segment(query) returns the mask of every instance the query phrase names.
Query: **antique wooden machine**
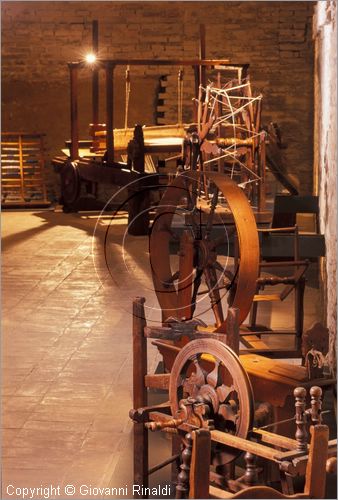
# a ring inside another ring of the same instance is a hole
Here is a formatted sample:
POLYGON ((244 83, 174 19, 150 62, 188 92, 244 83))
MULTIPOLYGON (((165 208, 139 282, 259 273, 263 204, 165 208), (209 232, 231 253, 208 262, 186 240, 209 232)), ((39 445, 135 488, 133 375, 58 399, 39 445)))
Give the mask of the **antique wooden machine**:
MULTIPOLYGON (((93 21, 93 53, 90 59, 69 63, 70 83, 71 138, 61 156, 54 158, 53 163, 56 169, 60 173, 62 202, 66 211, 76 210, 82 187, 88 192, 96 196, 98 184, 130 186, 129 210, 134 216, 149 204, 149 191, 160 189, 154 176, 150 178, 149 173, 158 172, 167 175, 167 160, 175 157, 180 168, 206 172, 214 170, 224 173, 235 179, 252 199, 261 218, 269 217, 265 210, 265 145, 268 135, 261 127, 261 95, 254 95, 251 89, 248 64, 233 64, 227 59, 206 59, 204 26, 200 26, 200 40, 199 57, 193 60, 135 59, 100 59, 98 55, 98 22, 93 21), (130 67, 155 65, 161 67, 178 67, 177 110, 177 124, 128 128, 128 116, 130 89, 130 67), (80 71, 92 72, 92 122, 90 126, 91 140, 79 140, 78 95, 78 80, 80 71), (115 68, 126 66, 125 125, 123 129, 116 129, 114 111, 114 80, 115 68), (183 75, 190 67, 194 72, 193 123, 183 123, 183 75), (106 124, 99 123, 99 74, 102 70, 105 74, 106 88, 106 124), (152 158, 154 154, 161 158, 158 165, 154 165, 152 158), (134 192, 142 190, 142 197, 133 196, 134 192), (224 81, 222 74, 233 75, 224 81)), ((147 233, 149 220, 145 217, 139 219, 140 233, 147 233)), ((278 160, 268 153, 269 163, 278 169, 278 160)), ((297 192, 286 179, 284 183, 291 194, 297 192)), ((203 191, 208 198, 208 184, 205 179, 203 191)), ((131 225, 129 230, 137 234, 138 228, 131 225)), ((280 172, 280 179, 285 179, 280 172)))
MULTIPOLYGON (((254 215, 245 193, 236 183, 223 173, 203 171, 187 171, 176 177, 165 193, 155 215, 149 242, 150 258, 154 287, 162 312, 162 323, 158 325, 147 325, 144 309, 144 299, 137 299, 134 303, 133 317, 133 365, 134 409, 131 414, 134 422, 135 483, 146 484, 148 473, 148 429, 164 428, 173 434, 173 462, 177 459, 178 451, 177 430, 188 432, 192 425, 221 433, 223 439, 213 446, 210 462, 213 466, 212 475, 217 485, 222 487, 229 478, 237 486, 233 473, 233 463, 240 449, 251 453, 253 449, 248 440, 255 429, 278 428, 280 435, 272 436, 263 433, 270 445, 279 446, 284 442, 287 457, 298 449, 297 439, 292 441, 290 425, 294 419, 293 393, 300 385, 304 388, 295 392, 305 403, 304 391, 314 386, 321 388, 313 394, 314 399, 324 390, 331 388, 335 381, 315 366, 320 357, 318 344, 326 342, 328 331, 318 325, 305 335, 307 348, 299 335, 295 335, 295 346, 271 349, 261 337, 267 333, 284 333, 241 326, 248 314, 257 294, 257 284, 283 285, 288 289, 296 286, 307 268, 308 262, 299 260, 287 264, 295 267, 295 274, 290 278, 260 276, 259 239, 254 215), (147 370, 147 340, 156 345, 163 357, 165 373, 149 374, 147 370), (148 407, 147 391, 152 388, 168 391, 168 402, 156 407, 148 407), (305 362, 304 366, 268 358, 273 357, 302 356, 305 362), (208 327, 202 320, 211 310, 215 318, 208 327), (208 182, 209 200, 201 193, 208 182), (179 250, 176 256, 169 249, 175 243, 179 250), (228 249, 226 257, 219 250, 223 245, 228 249), (184 230, 176 232, 183 220, 184 230)), ((280 479, 286 494, 290 492, 290 480, 281 473, 280 479)), ((274 451, 264 449, 263 458, 282 457, 274 451)), ((251 457, 247 457, 249 470, 252 464, 251 457)))
MULTIPOLYGON (((226 334, 211 331, 195 320, 188 322, 171 320, 164 326, 147 326, 144 313, 144 299, 137 298, 133 307, 133 356, 134 360, 133 379, 134 409, 129 413, 134 423, 134 483, 147 487, 149 475, 172 462, 178 474, 176 498, 207 498, 209 494, 209 476, 211 481, 211 496, 218 498, 230 498, 241 489, 258 484, 269 484, 272 480, 276 481, 276 470, 284 494, 293 494, 293 477, 305 474, 308 458, 308 449, 306 425, 309 417, 314 424, 320 424, 323 413, 321 407, 321 393, 333 384, 334 380, 323 377, 310 380, 305 367, 299 367, 283 362, 268 362, 261 356, 246 354, 238 357, 238 309, 230 308, 226 323, 226 334), (147 339, 163 345, 190 339, 176 354, 170 367, 170 373, 152 374, 147 373, 147 339), (163 430, 172 436, 172 456, 163 462, 149 469, 148 460, 148 430, 163 430), (150 387, 168 391, 168 402, 148 406, 147 391, 150 387), (244 451, 245 471, 238 479, 235 474, 235 462, 244 451), (306 410, 308 389, 311 397, 311 410, 306 410), (296 416, 294 412, 293 395, 296 399, 296 416), (196 448, 191 456, 191 451, 193 440, 196 448), (296 435, 291 431, 296 421, 296 435)), ((336 440, 322 445, 322 456, 334 457, 336 453, 336 440)), ((267 498, 258 495, 252 498, 267 498)), ((324 431, 324 442, 328 433, 324 431)))
MULTIPOLYGON (((254 162, 253 158, 260 142, 264 142, 264 137, 249 129, 247 137, 223 137, 206 141, 206 135, 215 134, 215 119, 219 118, 217 129, 221 128, 222 120, 228 120, 227 115, 223 118, 214 111, 211 119, 208 115, 209 97, 216 89, 204 85, 199 79, 207 66, 210 70, 225 71, 233 71, 246 82, 240 85, 246 91, 250 86, 247 73, 248 65, 229 64, 227 59, 213 60, 204 59, 188 60, 136 60, 128 59, 124 60, 97 60, 95 70, 104 70, 106 75, 106 124, 96 123, 98 102, 94 100, 93 122, 90 126, 92 141, 79 141, 77 80, 79 70, 93 69, 84 61, 69 63, 71 90, 71 138, 63 152, 66 156, 54 158, 53 163, 60 175, 62 202, 66 210, 71 210, 75 207, 81 193, 81 186, 85 185, 88 191, 95 194, 95 186, 99 183, 122 186, 128 186, 130 190, 142 190, 142 198, 148 197, 147 189, 159 189, 157 177, 149 174, 160 173, 160 178, 167 177, 166 162, 166 158, 176 158, 176 164, 184 169, 200 170, 204 168, 200 153, 202 142, 204 149, 208 145, 230 158, 232 164, 243 165, 246 170, 245 180, 250 172, 255 180, 259 179, 259 211, 264 210, 264 175, 255 173, 257 165, 262 173, 265 167, 263 161, 254 162), (114 69, 119 66, 144 66, 154 64, 160 66, 193 67, 197 95, 195 99, 195 115, 198 122, 145 127, 138 125, 134 128, 114 129, 113 97, 114 93, 114 69), (151 159, 152 155, 163 158, 159 161, 160 167, 155 166, 151 159), (208 94, 203 97, 203 92, 208 94)), ((130 206, 135 216, 140 210, 140 206, 130 206)), ((211 153, 203 151, 203 155, 209 157, 211 153)), ((150 220, 144 222, 147 230, 150 220)), ((254 182, 250 179, 243 184, 254 182)), ((241 97, 237 95, 237 101, 241 101, 241 97)), ((203 187, 207 194, 207 184, 203 187)), ((209 158, 209 162, 217 161, 209 158)))

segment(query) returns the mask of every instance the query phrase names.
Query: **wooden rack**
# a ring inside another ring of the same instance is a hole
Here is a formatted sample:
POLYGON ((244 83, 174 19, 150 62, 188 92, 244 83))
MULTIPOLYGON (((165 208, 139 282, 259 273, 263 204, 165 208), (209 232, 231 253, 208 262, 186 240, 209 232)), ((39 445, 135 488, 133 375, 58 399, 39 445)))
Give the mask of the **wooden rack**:
POLYGON ((11 133, 1 133, 1 175, 2 197, 1 203, 3 207, 12 206, 48 206, 50 203, 47 198, 46 188, 44 176, 44 157, 43 134, 11 133))

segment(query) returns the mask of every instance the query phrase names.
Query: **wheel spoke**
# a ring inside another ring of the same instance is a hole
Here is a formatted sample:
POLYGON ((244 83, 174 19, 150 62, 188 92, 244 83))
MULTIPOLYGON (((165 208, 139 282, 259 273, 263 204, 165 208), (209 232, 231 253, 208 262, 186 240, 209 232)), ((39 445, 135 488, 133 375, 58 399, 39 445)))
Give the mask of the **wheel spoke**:
POLYGON ((226 270, 226 268, 225 268, 217 261, 216 260, 213 264, 213 267, 217 270, 221 272, 223 274, 225 274, 226 270))
POLYGON ((204 239, 208 239, 210 236, 212 229, 213 225, 213 221, 216 208, 218 201, 218 197, 219 191, 217 187, 216 185, 211 202, 210 211, 208 215, 204 239))
POLYGON ((235 426, 233 430, 234 431, 236 430, 237 420, 238 422, 239 415, 236 408, 235 408, 230 404, 222 404, 219 409, 218 414, 221 415, 226 422, 231 422, 235 426))
POLYGON ((219 384, 221 382, 220 371, 220 362, 219 360, 215 360, 215 366, 213 370, 207 376, 207 383, 213 387, 216 388, 219 384))
POLYGON ((234 282, 235 280, 235 276, 233 272, 224 267, 217 261, 215 261, 213 265, 214 269, 215 269, 221 272, 222 276, 222 280, 224 284, 224 285, 217 288, 219 290, 224 288, 229 290, 234 282))
POLYGON ((221 403, 225 402, 228 397, 235 389, 233 385, 229 386, 222 384, 216 389, 219 400, 221 403))
POLYGON ((204 372, 199 364, 198 358, 199 357, 195 356, 191 359, 193 362, 195 370, 183 383, 183 391, 193 397, 195 397, 200 389, 206 382, 206 378, 204 372))
POLYGON ((178 280, 179 278, 179 271, 176 271, 172 276, 163 282, 163 286, 168 287, 174 283, 174 281, 178 280))
POLYGON ((214 269, 210 267, 206 267, 204 270, 205 280, 209 290, 209 295, 211 303, 212 308, 215 316, 216 322, 216 326, 218 327, 224 322, 224 318, 223 313, 219 291, 216 287, 217 281, 216 273, 214 269))
POLYGON ((205 374, 200 365, 199 366, 199 361, 197 355, 193 360, 196 369, 195 373, 197 384, 201 386, 205 383, 205 374))
POLYGON ((196 308, 196 301, 199 287, 200 287, 203 270, 201 270, 197 269, 196 274, 196 276, 194 280, 193 292, 192 297, 192 308, 191 306, 192 315, 192 317, 196 308))

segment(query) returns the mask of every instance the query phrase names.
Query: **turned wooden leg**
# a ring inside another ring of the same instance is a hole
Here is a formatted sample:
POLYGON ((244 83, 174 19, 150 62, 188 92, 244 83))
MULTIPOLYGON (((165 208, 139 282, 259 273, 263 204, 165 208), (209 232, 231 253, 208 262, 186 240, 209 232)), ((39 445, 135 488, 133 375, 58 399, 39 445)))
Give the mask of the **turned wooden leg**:
POLYGON ((181 471, 178 475, 178 483, 176 487, 176 494, 175 499, 182 499, 187 498, 189 491, 189 484, 190 468, 192 453, 192 436, 189 432, 185 436, 186 445, 184 450, 182 454, 182 463, 180 467, 181 471))
MULTIPOLYGON (((180 456, 181 452, 181 438, 179 434, 173 434, 172 437, 172 456, 179 454, 180 456)), ((177 478, 180 471, 180 459, 176 460, 172 463, 171 470, 171 479, 172 483, 176 485, 177 483, 177 478)))
POLYGON ((256 462, 256 456, 250 452, 246 452, 244 457, 246 464, 246 470, 244 476, 244 480, 247 486, 254 486, 258 484, 258 472, 256 462))
POLYGON ((299 387, 294 390, 295 404, 296 415, 295 416, 296 429, 295 438, 297 442, 297 451, 307 451, 307 440, 308 434, 306 428, 306 416, 305 412, 306 406, 306 389, 302 387, 299 387))

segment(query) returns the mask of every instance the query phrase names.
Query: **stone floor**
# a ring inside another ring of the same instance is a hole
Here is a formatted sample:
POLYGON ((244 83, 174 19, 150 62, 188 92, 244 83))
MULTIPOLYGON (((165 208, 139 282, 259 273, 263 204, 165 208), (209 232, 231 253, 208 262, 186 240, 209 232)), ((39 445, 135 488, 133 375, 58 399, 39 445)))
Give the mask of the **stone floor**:
MULTIPOLYGON (((148 321, 157 322, 160 317, 150 279, 146 238, 125 236, 126 218, 121 215, 111 226, 109 215, 99 218, 92 214, 64 214, 46 210, 33 212, 11 211, 2 213, 2 307, 3 325, 2 348, 2 498, 22 498, 22 488, 55 487, 61 490, 49 490, 52 498, 106 498, 110 496, 95 488, 130 488, 124 498, 130 498, 132 471, 132 425, 127 415, 132 404, 131 300, 136 295, 146 296, 148 321), (74 485, 75 495, 64 493, 66 485, 74 485), (80 485, 88 485, 88 490, 79 491, 80 485)), ((306 291, 306 327, 319 316, 318 290, 308 287, 306 291)), ((156 444, 153 460, 169 445, 167 439, 156 444)), ((154 371, 159 359, 154 349, 150 355, 150 369, 154 371)), ((285 322, 285 316, 274 315, 272 323, 285 322)), ((162 480, 161 474, 154 474, 153 485, 162 480)), ((284 312, 289 312, 290 303, 285 303, 284 312)), ((271 317, 271 310, 267 309, 263 315, 271 317)))

